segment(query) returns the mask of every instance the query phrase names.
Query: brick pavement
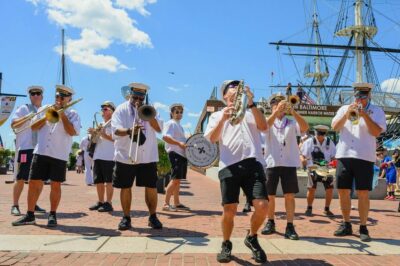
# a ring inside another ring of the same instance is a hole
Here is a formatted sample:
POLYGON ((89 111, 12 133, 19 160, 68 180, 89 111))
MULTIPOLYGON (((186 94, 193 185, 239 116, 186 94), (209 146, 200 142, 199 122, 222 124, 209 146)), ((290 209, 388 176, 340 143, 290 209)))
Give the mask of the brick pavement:
MULTIPOLYGON (((182 202, 193 209, 189 212, 181 212, 173 213, 160 211, 159 216, 165 227, 162 231, 147 228, 147 213, 143 198, 144 189, 134 188, 132 219, 133 229, 129 231, 119 232, 116 228, 121 216, 121 211, 119 201, 119 191, 115 191, 113 203, 115 211, 111 214, 88 211, 88 207, 94 203, 96 199, 95 187, 89 187, 84 184, 84 176, 72 172, 68 173, 66 184, 62 186, 63 194, 58 214, 59 226, 53 229, 47 229, 45 225, 47 221, 45 215, 37 215, 37 226, 12 227, 11 222, 16 219, 9 214, 12 201, 12 185, 3 182, 12 179, 11 175, 0 177, 0 235, 78 235, 91 236, 95 235, 112 236, 208 237, 221 237, 220 222, 221 209, 219 187, 218 183, 196 172, 189 171, 189 178, 182 188, 182 202)), ((174 253, 169 255, 157 254, 72 253, 0 252, 0 265, 26 265, 31 264, 42 265, 69 264, 84 265, 104 265, 140 265, 204 265, 215 264, 215 254, 186 254, 174 253)), ((270 260, 275 265, 317 264, 324 265, 399 265, 400 257, 395 255, 385 256, 349 255, 294 255, 274 254, 269 256, 270 260)), ((332 233, 340 221, 338 200, 334 200, 331 209, 336 215, 332 220, 322 215, 323 200, 317 199, 314 204, 314 217, 306 217, 302 214, 306 205, 306 199, 298 199, 296 203, 296 216, 295 225, 300 236, 304 238, 311 237, 332 238, 332 233)), ((400 213, 396 212, 398 202, 379 201, 373 200, 371 204, 370 218, 368 223, 372 238, 383 240, 400 240, 400 228, 398 224, 400 213)), ((249 214, 238 213, 235 223, 234 237, 244 237, 249 223, 249 214)), ((279 233, 266 238, 273 239, 281 238, 285 226, 283 200, 277 199, 277 229, 279 233)), ((40 206, 49 209, 49 186, 45 186, 39 202, 40 206)), ((236 264, 242 264, 250 260, 249 254, 236 254, 236 264)), ((19 203, 22 211, 26 209, 26 186, 19 203)), ((160 194, 158 207, 162 207, 164 196, 160 194)), ((357 212, 352 212, 352 217, 357 221, 357 212)), ((353 236, 346 239, 353 240, 359 240, 353 236)), ((356 226, 355 235, 359 234, 356 226)))

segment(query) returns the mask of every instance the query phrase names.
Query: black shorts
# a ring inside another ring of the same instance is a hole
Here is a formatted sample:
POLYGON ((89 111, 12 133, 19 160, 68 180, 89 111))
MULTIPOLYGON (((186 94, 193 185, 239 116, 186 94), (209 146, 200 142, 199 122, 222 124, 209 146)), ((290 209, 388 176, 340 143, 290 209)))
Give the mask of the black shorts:
POLYGON ((18 152, 18 156, 17 161, 19 165, 19 166, 16 178, 18 180, 23 180, 27 181, 29 177, 29 174, 32 160, 33 156, 33 149, 30 149, 26 150, 21 150, 18 152))
POLYGON ((47 156, 42 155, 34 154, 31 166, 29 179, 34 180, 40 180, 44 181, 49 180, 57 182, 64 182, 66 179, 67 162, 62 160, 47 156))
POLYGON ((359 159, 351 158, 339 158, 338 161, 336 174, 337 186, 338 189, 352 189, 353 183, 355 180, 355 190, 372 190, 372 184, 374 172, 374 164, 375 163, 359 159))
POLYGON ((126 164, 119 162, 115 162, 113 177, 113 186, 117 188, 131 188, 136 177, 136 186, 139 187, 156 188, 158 178, 157 171, 157 163, 155 162, 144 164, 135 164, 137 165, 126 164))
POLYGON ((317 183, 320 182, 322 183, 325 189, 325 190, 334 188, 333 181, 333 176, 322 177, 322 176, 317 175, 315 171, 311 171, 313 172, 309 172, 309 178, 312 185, 308 187, 311 188, 317 188, 317 183))
POLYGON ((173 151, 168 153, 170 164, 171 162, 171 169, 172 167, 171 175, 171 179, 186 179, 187 173, 187 159, 184 157, 173 151))
POLYGON ((249 201, 256 199, 267 199, 267 192, 265 183, 266 179, 263 167, 255 158, 249 158, 251 159, 246 159, 234 164, 227 167, 219 171, 220 186, 221 190, 222 198, 222 205, 226 204, 239 203, 240 188, 242 188, 245 194, 249 201))
POLYGON ((267 168, 266 172, 267 180, 267 187, 268 195, 276 195, 277 188, 280 178, 283 194, 295 193, 299 192, 298 180, 297 179, 296 167, 275 167, 271 168, 267 168))
POLYGON ((115 163, 114 161, 101 160, 97 159, 94 162, 93 170, 94 180, 94 184, 107 183, 111 183, 112 181, 113 171, 115 163))

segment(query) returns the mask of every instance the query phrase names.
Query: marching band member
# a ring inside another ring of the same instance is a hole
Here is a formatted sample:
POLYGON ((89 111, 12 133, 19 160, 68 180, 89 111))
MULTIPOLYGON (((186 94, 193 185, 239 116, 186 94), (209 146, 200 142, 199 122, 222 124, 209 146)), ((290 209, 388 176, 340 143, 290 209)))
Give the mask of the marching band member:
MULTIPOLYGON (((50 202, 51 207, 47 225, 49 227, 53 227, 57 225, 56 211, 61 198, 61 183, 66 180, 67 161, 71 150, 72 141, 72 137, 78 135, 81 127, 80 118, 76 111, 68 109, 58 113, 60 117, 58 122, 52 123, 44 119, 38 119, 45 115, 43 113, 32 121, 39 121, 32 124, 32 130, 38 132, 38 142, 35 148, 29 177, 28 204, 28 209, 27 214, 11 224, 14 226, 35 224, 34 208, 42 190, 43 182, 50 179, 51 183, 50 202)), ((63 85, 56 85, 56 91, 54 109, 58 110, 62 108, 71 101, 74 91, 70 88, 63 85)), ((39 112, 49 106, 44 106, 37 111, 39 112)))
POLYGON ((91 157, 90 158, 89 153, 87 149, 89 144, 90 136, 90 134, 88 134, 88 135, 82 138, 80 143, 79 148, 83 151, 83 155, 85 170, 84 169, 85 177, 85 181, 88 186, 92 186, 93 184, 93 176, 92 169, 93 161, 91 157))
MULTIPOLYGON (((13 205, 11 209, 11 214, 17 216, 21 215, 19 207, 19 199, 24 187, 24 182, 28 181, 29 173, 33 155, 33 151, 37 143, 37 132, 32 132, 31 128, 28 128, 16 134, 16 142, 17 160, 18 166, 15 168, 18 169, 13 190, 13 205)), ((26 104, 19 107, 16 111, 11 122, 11 126, 14 130, 18 130, 26 126, 26 122, 20 125, 16 123, 22 122, 27 115, 32 112, 35 113, 42 106, 43 94, 44 89, 40 86, 31 86, 27 88, 30 100, 30 104, 26 104)), ((40 213, 45 213, 46 211, 37 205, 35 205, 34 211, 40 213)))
POLYGON ((141 187, 145 187, 145 200, 150 214, 148 222, 148 225, 154 229, 162 229, 162 224, 156 216, 157 200, 157 191, 156 186, 157 178, 158 147, 157 143, 156 132, 160 133, 162 129, 162 121, 156 116, 148 121, 141 121, 138 115, 138 108, 143 105, 143 102, 149 89, 147 85, 140 83, 132 83, 128 85, 131 89, 131 95, 129 99, 117 107, 112 117, 112 128, 115 150, 114 160, 116 161, 114 170, 113 181, 113 187, 121 189, 120 198, 123 211, 123 216, 118 228, 120 230, 126 230, 131 228, 131 219, 130 215, 132 195, 131 187, 136 178, 136 186, 141 187), (139 134, 136 130, 140 127, 143 134, 139 134), (133 141, 131 138, 133 130, 135 135, 133 141), (140 141, 137 143, 137 133, 140 137, 140 141), (136 157, 137 153, 137 162, 131 159, 136 157), (129 154, 131 143, 132 145, 131 154, 129 154), (136 145, 139 149, 136 154, 136 145), (137 125, 133 126, 135 120, 137 125))
POLYGON ((113 192, 112 179, 114 164, 114 141, 112 138, 112 132, 109 122, 115 109, 115 105, 110 101, 105 101, 101 106, 102 115, 104 122, 97 128, 89 128, 89 132, 92 136, 101 134, 100 135, 97 141, 93 156, 94 165, 93 167, 94 183, 96 186, 98 198, 98 203, 88 208, 91 210, 96 210, 100 212, 109 212, 113 211, 112 202, 113 192), (106 195, 106 201, 104 201, 104 195, 106 195))
MULTIPOLYGON (((310 167, 314 165, 326 165, 335 158, 336 151, 336 147, 329 137, 325 137, 330 127, 323 125, 318 125, 314 127, 315 131, 315 136, 306 140, 303 144, 300 149, 301 156, 303 161, 305 161, 307 167, 310 167)), ((307 188, 308 186, 307 199, 307 209, 305 213, 306 216, 312 216, 312 206, 315 196, 316 187, 318 182, 321 182, 324 186, 326 195, 325 198, 325 205, 324 214, 330 217, 335 216, 330 210, 330 204, 332 200, 333 196, 333 184, 334 180, 329 178, 325 180, 321 180, 321 179, 316 173, 316 172, 308 168, 308 181, 307 188)))
POLYGON ((334 233, 335 236, 344 236, 352 234, 352 227, 350 221, 350 210, 351 206, 350 197, 350 193, 354 181, 358 197, 358 205, 360 221, 360 237, 361 241, 372 241, 366 226, 369 209, 369 193, 372 189, 372 181, 373 181, 376 144, 376 137, 386 130, 386 117, 381 107, 371 104, 371 92, 373 85, 369 83, 353 83, 355 102, 349 105, 345 105, 340 108, 332 121, 332 128, 339 133, 340 137, 337 147, 336 158, 338 159, 336 179, 342 213, 344 222, 340 226, 334 233))
POLYGON ((178 209, 182 209, 186 210, 190 208, 180 203, 179 194, 181 180, 186 180, 187 170, 187 161, 185 153, 186 143, 185 145, 186 139, 183 127, 179 124, 183 116, 184 106, 178 102, 170 106, 170 114, 171 120, 170 120, 164 124, 163 133, 163 139, 165 142, 165 146, 172 168, 171 179, 166 189, 165 202, 163 210, 175 211, 178 209), (174 205, 170 205, 170 199, 173 194, 174 198, 174 205))
POLYGON ((286 101, 284 96, 280 95, 273 95, 269 101, 272 111, 272 113, 267 120, 269 129, 266 133, 266 149, 265 158, 266 162, 267 188, 269 201, 268 220, 261 234, 271 234, 275 232, 275 224, 274 220, 275 210, 275 197, 278 184, 280 178, 283 193, 284 195, 287 220, 287 224, 285 233, 285 237, 295 241, 299 239, 294 227, 293 222, 295 210, 295 194, 299 192, 297 177, 296 168, 300 166, 300 156, 296 136, 308 130, 308 125, 302 116, 295 111, 291 105, 286 101), (292 120, 286 117, 288 111, 296 120, 292 120))
POLYGON ((267 258, 265 253, 259 244, 257 237, 257 232, 265 219, 267 212, 268 203, 264 169, 261 163, 262 157, 261 149, 260 132, 267 129, 267 124, 265 118, 257 108, 253 102, 253 95, 248 87, 244 88, 248 98, 248 111, 245 111, 245 115, 242 122, 234 126, 230 124, 229 119, 234 108, 234 101, 238 91, 238 86, 240 82, 236 80, 228 80, 223 83, 221 87, 221 92, 223 99, 227 105, 223 110, 213 113, 210 117, 204 136, 212 143, 218 142, 220 151, 219 174, 222 198, 223 212, 221 224, 223 233, 223 240, 221 248, 221 252, 217 255, 217 262, 227 262, 231 261, 232 242, 230 240, 233 229, 234 221, 239 201, 240 188, 242 188, 246 195, 252 202, 255 210, 251 218, 251 223, 249 232, 245 239, 245 245, 252 251, 254 260, 259 263, 266 262, 267 258))

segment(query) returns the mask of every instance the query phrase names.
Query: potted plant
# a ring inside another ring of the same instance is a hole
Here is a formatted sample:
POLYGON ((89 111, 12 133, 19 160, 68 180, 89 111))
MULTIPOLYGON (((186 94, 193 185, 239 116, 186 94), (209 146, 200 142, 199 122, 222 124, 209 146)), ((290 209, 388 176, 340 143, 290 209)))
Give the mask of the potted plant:
POLYGON ((157 164, 157 170, 159 179, 157 183, 157 189, 158 193, 165 193, 165 188, 168 184, 169 180, 169 175, 171 170, 171 166, 169 160, 168 155, 165 149, 165 144, 163 141, 159 140, 158 142, 158 146, 159 160, 157 164))
POLYGON ((7 168, 8 159, 11 155, 12 154, 10 150, 8 149, 0 149, 0 174, 7 174, 7 172, 8 166, 7 168))

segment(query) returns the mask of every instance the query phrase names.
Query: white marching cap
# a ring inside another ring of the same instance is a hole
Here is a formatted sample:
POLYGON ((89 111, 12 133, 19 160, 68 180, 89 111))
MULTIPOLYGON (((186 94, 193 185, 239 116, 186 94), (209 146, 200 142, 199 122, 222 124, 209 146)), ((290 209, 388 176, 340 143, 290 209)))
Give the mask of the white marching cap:
POLYGON ((170 106, 170 110, 171 112, 173 108, 176 107, 182 107, 180 108, 184 109, 184 105, 180 103, 175 103, 170 106))
POLYGON ((56 85, 56 92, 60 92, 70 94, 72 95, 75 94, 75 91, 71 88, 64 85, 56 85))
POLYGON ((318 131, 320 131, 327 132, 330 128, 328 126, 324 125, 317 125, 313 127, 315 128, 314 129, 318 131))
POLYGON ((130 87, 132 91, 138 91, 146 94, 150 89, 151 88, 147 85, 146 84, 133 82, 128 85, 128 87, 130 87))
POLYGON ((28 95, 31 91, 41 91, 42 93, 44 92, 44 88, 42 86, 34 85, 33 86, 29 86, 27 89, 27 91, 28 95))

